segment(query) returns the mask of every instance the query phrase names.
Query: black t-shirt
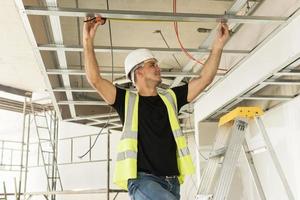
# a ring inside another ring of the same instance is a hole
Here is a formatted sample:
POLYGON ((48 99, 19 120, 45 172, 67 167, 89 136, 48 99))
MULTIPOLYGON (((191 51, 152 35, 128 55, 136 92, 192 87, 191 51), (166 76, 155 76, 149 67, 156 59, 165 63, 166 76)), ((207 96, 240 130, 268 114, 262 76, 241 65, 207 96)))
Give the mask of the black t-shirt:
MULTIPOLYGON (((179 175, 177 164, 176 149, 176 144, 172 132, 168 116, 167 108, 159 95, 155 96, 139 96, 138 121, 138 146, 137 169, 140 172, 146 172, 161 176, 179 175)), ((112 106, 116 109, 121 119, 123 125, 124 123, 125 101, 125 90, 117 87, 117 91, 115 103, 112 106)), ((187 103, 187 98, 188 86, 184 85, 172 88, 177 98, 178 112, 181 107, 187 103)))

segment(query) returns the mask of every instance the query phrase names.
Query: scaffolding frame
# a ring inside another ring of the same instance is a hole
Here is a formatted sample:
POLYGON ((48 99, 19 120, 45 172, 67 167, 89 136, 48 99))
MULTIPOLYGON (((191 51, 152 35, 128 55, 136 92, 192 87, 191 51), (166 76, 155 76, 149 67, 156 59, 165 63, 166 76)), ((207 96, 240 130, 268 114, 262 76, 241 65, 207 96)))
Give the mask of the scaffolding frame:
MULTIPOLYGON (((111 193, 116 193, 114 200, 120 192, 128 192, 123 190, 110 189, 110 161, 111 163, 110 154, 110 135, 111 133, 109 129, 107 133, 107 159, 103 160, 92 160, 92 152, 90 151, 88 156, 89 160, 85 162, 74 162, 73 157, 73 149, 74 141, 80 138, 84 138, 88 139, 89 143, 89 150, 92 145, 92 138, 99 134, 93 134, 73 137, 63 138, 58 140, 58 122, 54 123, 55 124, 50 123, 50 126, 54 126, 54 131, 56 134, 52 137, 55 141, 55 153, 57 157, 58 141, 69 141, 70 141, 71 155, 71 163, 61 163, 57 165, 75 164, 98 162, 107 162, 107 188, 103 189, 73 190, 51 191, 39 192, 27 192, 27 177, 29 168, 36 167, 41 167, 39 159, 41 153, 41 149, 40 142, 30 142, 30 133, 31 129, 32 117, 34 110, 29 107, 37 107, 38 112, 42 112, 45 111, 45 105, 48 110, 50 105, 46 105, 32 104, 31 99, 32 93, 27 93, 24 99, 23 108, 22 136, 22 141, 0 140, 1 147, 0 148, 0 166, 9 167, 8 171, 14 171, 19 172, 19 179, 14 178, 15 186, 15 191, 13 192, 7 193, 5 183, 3 183, 5 188, 4 193, 0 195, 1 196, 15 196, 16 200, 22 200, 20 199, 28 200, 34 196, 42 196, 48 200, 48 196, 54 200, 56 199, 56 195, 77 194, 94 194, 107 193, 107 199, 109 200, 111 193), (38 145, 37 158, 37 166, 30 166, 28 163, 30 153, 37 153, 29 150, 31 145, 38 145), (13 155, 12 157, 14 151, 21 152, 20 165, 13 165, 13 155), (4 163, 3 159, 3 155, 6 150, 8 150, 11 152, 10 163, 4 163), (5 143, 13 143, 20 148, 9 148, 5 147, 5 143), (12 167, 16 167, 17 169, 12 170, 12 167)), ((52 162, 52 168, 54 164, 57 162, 52 162)), ((50 110, 50 112, 55 112, 54 110, 50 110)))

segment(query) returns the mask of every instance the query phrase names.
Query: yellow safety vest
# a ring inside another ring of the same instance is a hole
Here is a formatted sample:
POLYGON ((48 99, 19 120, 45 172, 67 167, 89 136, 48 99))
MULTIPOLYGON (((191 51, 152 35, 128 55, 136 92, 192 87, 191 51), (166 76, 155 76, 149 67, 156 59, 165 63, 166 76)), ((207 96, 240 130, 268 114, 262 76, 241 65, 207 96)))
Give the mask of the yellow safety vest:
MULTIPOLYGON (((137 143, 138 123, 138 109, 139 95, 126 90, 125 99, 125 119, 123 129, 123 133, 117 148, 117 160, 115 164, 115 169, 114 173, 113 182, 121 188, 127 190, 128 179, 133 179, 137 178, 137 153, 138 147, 137 143)), ((185 175, 193 174, 195 172, 195 168, 192 161, 191 155, 190 155, 185 137, 182 132, 180 126, 179 121, 177 117, 177 101, 175 93, 170 88, 163 93, 159 93, 160 96, 167 108, 170 123, 173 134, 177 147, 177 162, 179 173, 178 179, 181 184, 183 183, 185 175)))

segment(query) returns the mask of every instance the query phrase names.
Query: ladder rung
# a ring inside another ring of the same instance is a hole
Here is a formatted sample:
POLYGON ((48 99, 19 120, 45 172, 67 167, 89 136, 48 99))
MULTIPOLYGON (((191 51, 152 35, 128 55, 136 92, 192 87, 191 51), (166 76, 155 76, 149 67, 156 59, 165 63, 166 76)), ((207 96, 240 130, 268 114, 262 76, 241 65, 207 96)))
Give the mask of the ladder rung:
POLYGON ((223 147, 221 148, 220 148, 216 150, 214 150, 214 151, 210 153, 209 158, 217 157, 221 156, 225 156, 224 155, 227 149, 227 147, 223 147))
POLYGON ((43 131, 39 132, 39 136, 42 138, 44 138, 40 136, 44 136, 48 138, 50 137, 48 130, 47 132, 41 132, 43 131))
MULTIPOLYGON (((35 116, 42 117, 47 117, 44 115, 38 114, 34 114, 35 116)), ((36 113, 36 112, 35 111, 35 113, 36 113)))
POLYGON ((40 166, 52 166, 54 164, 46 163, 43 165, 40 166))
POLYGON ((196 200, 212 200, 213 199, 213 195, 211 194, 200 194, 196 196, 196 200))
POLYGON ((48 179, 59 179, 61 177, 48 177, 48 179))
POLYGON ((48 127, 40 126, 36 126, 37 128, 48 129, 48 127))
POLYGON ((53 153, 55 152, 49 151, 43 151, 42 149, 43 154, 44 152, 47 153, 53 153))
POLYGON ((51 141, 51 139, 45 138, 40 138, 40 140, 47 141, 51 141))

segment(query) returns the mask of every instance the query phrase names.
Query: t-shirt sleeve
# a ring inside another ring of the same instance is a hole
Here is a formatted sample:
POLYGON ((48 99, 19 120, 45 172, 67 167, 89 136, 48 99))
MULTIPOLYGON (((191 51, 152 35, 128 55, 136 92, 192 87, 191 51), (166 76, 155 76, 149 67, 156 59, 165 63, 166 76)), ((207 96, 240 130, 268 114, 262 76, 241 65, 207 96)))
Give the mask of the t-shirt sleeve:
POLYGON ((116 96, 114 104, 111 105, 117 112, 118 113, 121 120, 122 124, 124 124, 125 102, 125 98, 126 90, 122 89, 118 87, 115 88, 117 89, 116 96))
POLYGON ((175 88, 171 88, 174 92, 176 96, 177 100, 177 104, 178 112, 181 108, 181 107, 188 103, 187 98, 188 88, 188 84, 183 84, 185 85, 174 87, 175 88))

